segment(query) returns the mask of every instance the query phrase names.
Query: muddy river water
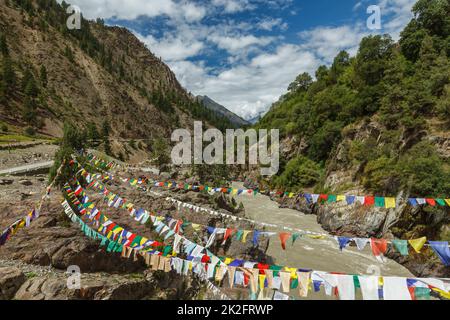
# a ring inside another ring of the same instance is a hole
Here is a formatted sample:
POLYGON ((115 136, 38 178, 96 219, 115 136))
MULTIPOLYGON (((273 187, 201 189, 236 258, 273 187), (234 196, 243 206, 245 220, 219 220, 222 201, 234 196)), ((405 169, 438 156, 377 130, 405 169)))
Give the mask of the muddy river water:
MULTIPOLYGON (((378 262, 372 253, 369 244, 364 250, 360 251, 355 247, 347 247, 341 252, 337 243, 333 238, 321 240, 306 238, 299 238, 293 245, 289 239, 286 244, 286 250, 282 249, 280 240, 276 235, 271 238, 267 254, 274 258, 276 264, 291 267, 311 269, 318 271, 337 272, 352 274, 371 275, 378 274, 382 276, 399 276, 404 277, 413 276, 406 268, 392 260, 388 259, 385 263, 378 262)), ((255 221, 267 223, 315 232, 328 234, 318 223, 316 215, 307 215, 295 210, 283 208, 279 208, 278 204, 266 196, 259 194, 255 196, 237 196, 236 200, 243 203, 247 217, 255 221)), ((233 188, 243 188, 242 183, 234 182, 233 188)), ((271 228, 270 231, 280 231, 271 228)))

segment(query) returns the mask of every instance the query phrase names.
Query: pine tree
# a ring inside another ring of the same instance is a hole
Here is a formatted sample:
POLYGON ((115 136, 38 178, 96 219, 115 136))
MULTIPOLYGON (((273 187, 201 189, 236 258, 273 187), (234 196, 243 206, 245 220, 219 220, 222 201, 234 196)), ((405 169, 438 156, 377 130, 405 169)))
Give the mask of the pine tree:
POLYGON ((30 97, 35 98, 38 96, 39 92, 39 90, 35 81, 33 77, 31 77, 26 84, 24 92, 25 92, 25 95, 30 97))
POLYGON ((30 124, 30 125, 35 124, 36 120, 36 109, 35 102, 30 96, 26 96, 24 100, 24 107, 22 112, 22 116, 23 120, 30 124))
POLYGON ((5 57, 9 55, 9 51, 5 35, 3 34, 1 35, 0 36, 0 53, 5 57))
POLYGON ((40 71, 40 79, 41 83, 44 88, 47 87, 48 79, 47 75, 47 71, 44 65, 42 65, 40 71))
POLYGON ((6 95, 10 95, 14 91, 16 84, 16 76, 13 68, 11 59, 9 58, 5 58, 3 62, 2 79, 2 80, 4 84, 5 90, 6 95))

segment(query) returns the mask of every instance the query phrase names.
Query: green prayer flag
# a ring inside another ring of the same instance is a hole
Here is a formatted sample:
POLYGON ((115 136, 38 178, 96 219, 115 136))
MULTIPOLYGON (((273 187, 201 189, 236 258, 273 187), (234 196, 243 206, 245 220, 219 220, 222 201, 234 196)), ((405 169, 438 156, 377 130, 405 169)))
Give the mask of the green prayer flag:
POLYGON ((428 288, 420 287, 416 287, 414 291, 414 296, 415 294, 416 299, 419 298, 427 300, 431 299, 430 298, 430 294, 431 290, 428 288))
POLYGON ((107 252, 111 252, 114 251, 115 243, 115 242, 110 241, 107 246, 107 252))
POLYGON ((279 271, 283 268, 282 266, 272 265, 269 268, 269 270, 273 270, 273 275, 275 276, 279 276, 279 271))
POLYGON ((297 239, 298 238, 301 236, 299 233, 294 233, 292 236, 292 246, 297 239))
POLYGON ((355 275, 354 274, 353 279, 355 288, 360 288, 360 284, 359 277, 355 275))
POLYGON ((169 244, 168 246, 164 247, 163 254, 163 256, 167 256, 168 254, 172 252, 172 248, 169 244))
POLYGON ((385 198, 383 197, 375 197, 375 207, 385 207, 385 198))
POLYGON ((297 288, 299 283, 298 278, 295 279, 294 278, 291 282, 291 286, 290 287, 291 289, 295 289, 297 288))
POLYGON ((393 244, 396 249, 401 255, 406 256, 408 255, 408 244, 407 240, 400 240, 396 239, 392 241, 393 244))
POLYGON ((130 245, 130 247, 132 247, 139 246, 142 239, 142 236, 136 235, 136 236, 130 245))
POLYGON ((442 199, 435 199, 437 203, 441 206, 446 206, 445 201, 442 199))
POLYGON ((333 203, 337 201, 337 196, 335 195, 329 195, 328 198, 328 203, 333 203))
POLYGON ((242 238, 244 231, 242 230, 238 230, 236 233, 235 237, 237 241, 240 241, 242 238))

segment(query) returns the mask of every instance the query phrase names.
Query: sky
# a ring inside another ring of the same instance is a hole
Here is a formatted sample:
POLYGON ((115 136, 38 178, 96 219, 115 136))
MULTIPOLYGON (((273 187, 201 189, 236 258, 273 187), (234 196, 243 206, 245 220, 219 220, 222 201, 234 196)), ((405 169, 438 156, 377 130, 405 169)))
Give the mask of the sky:
POLYGON ((308 72, 313 76, 318 66, 331 64, 339 50, 346 50, 352 55, 356 54, 360 40, 366 35, 389 33, 396 41, 401 31, 412 17, 411 9, 416 0, 201 0, 68 0, 79 7, 85 18, 91 19, 102 18, 107 24, 127 27, 147 46, 150 51, 162 59, 174 72, 182 85, 194 95, 206 95, 242 117, 249 119, 265 111, 286 91, 288 86, 299 73, 308 72), (373 12, 366 13, 370 5, 379 5, 381 16, 381 30, 368 29, 366 22, 373 12))

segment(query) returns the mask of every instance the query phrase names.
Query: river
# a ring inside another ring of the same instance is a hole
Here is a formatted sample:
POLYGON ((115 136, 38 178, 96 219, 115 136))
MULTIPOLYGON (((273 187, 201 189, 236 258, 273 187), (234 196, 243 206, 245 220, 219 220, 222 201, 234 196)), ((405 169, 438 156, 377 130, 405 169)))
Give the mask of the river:
MULTIPOLYGON (((390 259, 384 263, 378 262, 372 253, 369 244, 364 250, 360 251, 355 247, 347 247, 341 252, 337 243, 334 239, 318 240, 307 238, 299 238, 293 245, 289 239, 286 244, 286 250, 282 250, 280 239, 276 236, 271 237, 267 254, 272 257, 277 265, 330 272, 338 272, 352 274, 378 274, 384 276, 414 277, 406 268, 390 259)), ((267 196, 259 194, 255 196, 236 196, 236 200, 244 205, 246 216, 252 220, 320 233, 329 234, 318 224, 316 215, 306 215, 296 210, 281 208, 267 196)), ((243 183, 233 182, 233 188, 243 188, 243 183)))

